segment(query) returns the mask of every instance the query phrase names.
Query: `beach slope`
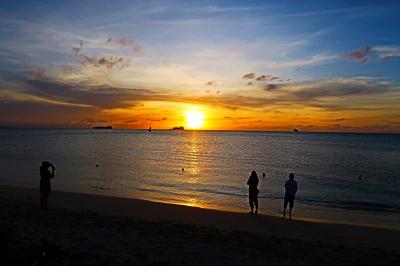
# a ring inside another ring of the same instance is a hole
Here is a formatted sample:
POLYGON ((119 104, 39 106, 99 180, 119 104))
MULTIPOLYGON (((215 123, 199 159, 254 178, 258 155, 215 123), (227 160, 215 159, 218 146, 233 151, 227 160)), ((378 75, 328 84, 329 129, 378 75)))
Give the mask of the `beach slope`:
POLYGON ((264 215, 254 216, 242 213, 227 212, 131 199, 85 194, 61 192, 53 192, 50 197, 50 210, 46 212, 39 209, 38 189, 10 187, 2 185, 0 189, 0 204, 1 216, 0 229, 3 246, 0 256, 7 265, 14 264, 36 265, 41 264, 76 265, 80 264, 97 265, 237 265, 261 263, 271 265, 392 265, 400 262, 400 231, 380 228, 290 220, 264 215))

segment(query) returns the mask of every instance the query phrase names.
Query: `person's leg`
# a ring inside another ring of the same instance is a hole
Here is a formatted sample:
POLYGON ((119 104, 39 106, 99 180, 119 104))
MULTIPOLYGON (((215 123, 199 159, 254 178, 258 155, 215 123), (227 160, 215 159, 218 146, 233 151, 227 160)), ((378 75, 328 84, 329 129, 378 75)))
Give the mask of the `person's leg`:
POLYGON ((44 194, 43 201, 43 206, 44 210, 48 210, 48 195, 50 194, 46 193, 42 193, 44 194))
POLYGON ((256 210, 255 209, 255 214, 258 214, 258 197, 259 196, 255 195, 254 202, 256 210))
POLYGON ((294 203, 294 199, 292 196, 291 199, 289 201, 289 206, 290 210, 289 211, 289 217, 292 218, 292 211, 294 203))
POLYGON ((40 208, 43 209, 44 209, 44 202, 43 193, 40 193, 40 208))
POLYGON ((285 195, 284 200, 283 215, 283 217, 286 217, 286 209, 288 204, 288 200, 286 196, 285 195))
POLYGON ((253 198, 251 194, 249 196, 249 204, 251 209, 250 213, 253 213, 254 206, 253 202, 253 198))

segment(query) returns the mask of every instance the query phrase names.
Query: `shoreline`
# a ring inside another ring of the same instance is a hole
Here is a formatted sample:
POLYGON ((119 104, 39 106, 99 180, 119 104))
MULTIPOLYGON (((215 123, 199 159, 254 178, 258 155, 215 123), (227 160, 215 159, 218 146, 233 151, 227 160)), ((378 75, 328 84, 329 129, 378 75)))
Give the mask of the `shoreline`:
MULTIPOLYGON (((364 134, 369 135, 367 134, 376 135, 400 135, 400 132, 393 132, 391 131, 387 132, 373 131, 375 132, 355 131, 299 131, 295 134, 303 133, 310 134, 364 134)), ((291 129, 286 130, 288 131, 282 130, 259 130, 245 129, 239 130, 207 129, 185 129, 181 131, 193 132, 191 131, 208 132, 245 132, 252 133, 252 132, 256 133, 260 132, 271 133, 296 133, 291 129)), ((94 129, 90 127, 80 128, 68 127, 62 128, 64 127, 9 127, 0 127, 0 129, 11 129, 24 130, 28 129, 39 130, 43 129, 46 130, 90 130, 94 129)), ((148 131, 148 128, 115 128, 113 127, 110 131, 114 130, 129 131, 148 131)), ((173 131, 169 128, 158 129, 154 127, 153 131, 173 131)))
MULTIPOLYGON (((247 214, 248 212, 248 208, 217 208, 197 206, 193 205, 176 202, 153 199, 139 198, 133 197, 126 193, 101 193, 102 190, 97 190, 93 188, 95 192, 78 191, 68 190, 57 190, 53 192, 56 192, 89 195, 104 197, 116 198, 141 201, 152 203, 171 205, 186 207, 196 208, 204 210, 216 211, 232 213, 247 214)), ((353 222, 346 220, 338 220, 317 218, 313 217, 299 216, 295 215, 293 221, 300 221, 304 222, 324 224, 341 225, 347 225, 351 226, 372 228, 388 230, 400 231, 400 226, 397 227, 388 225, 383 225, 364 222, 363 223, 357 222, 353 222)), ((0 192, 2 187, 22 188, 27 189, 38 190, 30 184, 24 183, 15 183, 4 181, 0 182, 0 192)), ((259 216, 265 216, 274 218, 279 219, 287 220, 288 219, 283 219, 281 215, 276 213, 263 210, 264 211, 259 212, 259 216)))
MULTIPOLYGON (((307 241, 316 241, 336 245, 350 246, 364 248, 383 248, 400 252, 400 230, 360 225, 355 225, 316 221, 299 220, 295 219, 291 220, 269 215, 250 215, 246 213, 232 212, 155 202, 137 199, 69 192, 53 191, 49 198, 50 214, 52 209, 59 210, 65 209, 80 212, 93 212, 105 215, 130 217, 150 222, 164 222, 184 224, 199 227, 205 227, 225 231, 240 231, 264 237, 274 237, 307 241)), ((37 207, 39 213, 39 193, 38 189, 5 185, 1 184, 0 189, 1 199, 18 203, 23 206, 37 207)))

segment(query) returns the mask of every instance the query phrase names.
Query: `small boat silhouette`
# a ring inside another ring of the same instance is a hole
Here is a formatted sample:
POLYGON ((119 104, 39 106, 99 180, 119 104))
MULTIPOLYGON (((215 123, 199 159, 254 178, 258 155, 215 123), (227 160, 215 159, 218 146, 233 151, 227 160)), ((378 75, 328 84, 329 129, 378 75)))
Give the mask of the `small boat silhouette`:
POLYGON ((112 126, 96 126, 94 127, 92 128, 94 129, 112 129, 112 126))

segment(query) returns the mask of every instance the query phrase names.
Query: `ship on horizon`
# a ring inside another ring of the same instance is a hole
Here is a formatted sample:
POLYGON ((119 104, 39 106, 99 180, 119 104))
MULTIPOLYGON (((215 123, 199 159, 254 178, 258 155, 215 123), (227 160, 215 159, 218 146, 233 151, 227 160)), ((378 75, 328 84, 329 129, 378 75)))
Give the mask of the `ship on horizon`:
POLYGON ((93 129, 112 129, 112 126, 94 126, 93 129))

